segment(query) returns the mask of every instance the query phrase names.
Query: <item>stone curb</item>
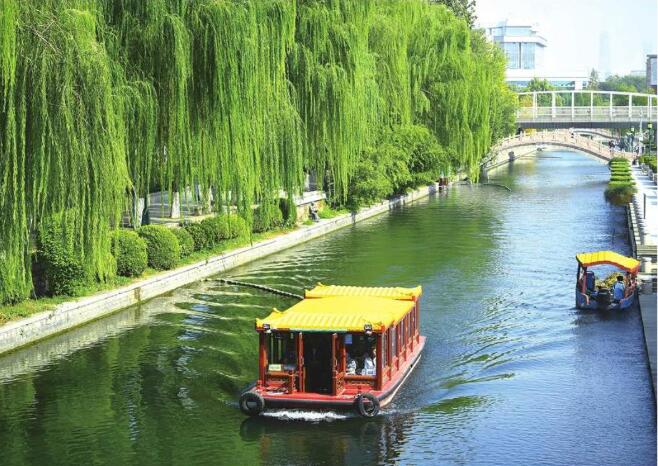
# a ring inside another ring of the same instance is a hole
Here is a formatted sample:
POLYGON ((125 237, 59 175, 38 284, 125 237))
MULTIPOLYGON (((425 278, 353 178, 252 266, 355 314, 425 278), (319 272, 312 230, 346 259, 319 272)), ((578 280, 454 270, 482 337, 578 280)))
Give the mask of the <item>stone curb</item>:
POLYGON ((433 184, 390 200, 384 201, 361 210, 357 214, 351 213, 321 221, 309 227, 304 227, 272 239, 263 241, 216 256, 211 257, 206 260, 161 273, 120 288, 61 304, 52 310, 42 312, 20 320, 10 322, 0 327, 0 354, 14 350, 144 301, 212 275, 220 273, 321 236, 331 232, 420 199, 438 191, 438 184, 433 184))

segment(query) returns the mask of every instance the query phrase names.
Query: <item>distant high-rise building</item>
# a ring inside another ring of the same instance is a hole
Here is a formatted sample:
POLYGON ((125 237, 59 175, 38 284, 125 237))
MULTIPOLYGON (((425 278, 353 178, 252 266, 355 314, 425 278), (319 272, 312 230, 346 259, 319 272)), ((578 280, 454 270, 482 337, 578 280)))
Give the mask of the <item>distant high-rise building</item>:
POLYGON ((607 31, 600 32, 599 41, 599 61, 598 65, 599 69, 599 76, 601 80, 605 80, 611 75, 610 58, 610 46, 609 35, 607 31))
POLYGON ((506 19, 493 26, 485 28, 485 34, 488 39, 500 47, 504 52, 507 58, 506 81, 510 84, 520 87, 526 87, 533 78, 545 79, 554 86, 563 89, 580 89, 588 84, 589 76, 584 72, 565 72, 558 70, 546 70, 544 66, 544 51, 547 46, 547 40, 539 34, 537 26, 528 21, 519 21, 506 19))

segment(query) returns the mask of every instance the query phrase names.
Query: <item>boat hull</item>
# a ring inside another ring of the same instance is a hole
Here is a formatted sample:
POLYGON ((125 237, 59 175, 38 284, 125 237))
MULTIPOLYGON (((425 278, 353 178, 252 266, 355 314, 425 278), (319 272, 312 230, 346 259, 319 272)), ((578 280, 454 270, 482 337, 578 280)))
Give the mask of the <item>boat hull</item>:
POLYGON ((392 401, 398 391, 408 378, 420 361, 425 344, 425 337, 421 336, 417 345, 405 362, 401 364, 400 369, 391 380, 387 381, 380 390, 361 391, 347 390, 338 395, 329 395, 317 393, 302 392, 288 393, 274 393, 263 390, 253 385, 242 393, 251 391, 260 395, 265 403, 264 409, 296 408, 318 410, 333 410, 354 409, 355 401, 358 396, 365 393, 369 393, 379 400, 380 406, 384 407, 392 401))
POLYGON ((636 303, 636 293, 633 294, 617 302, 612 302, 605 305, 601 305, 597 302, 595 297, 590 297, 589 302, 584 294, 577 290, 576 293, 576 308, 584 310, 597 310, 606 311, 623 310, 631 308, 636 303))

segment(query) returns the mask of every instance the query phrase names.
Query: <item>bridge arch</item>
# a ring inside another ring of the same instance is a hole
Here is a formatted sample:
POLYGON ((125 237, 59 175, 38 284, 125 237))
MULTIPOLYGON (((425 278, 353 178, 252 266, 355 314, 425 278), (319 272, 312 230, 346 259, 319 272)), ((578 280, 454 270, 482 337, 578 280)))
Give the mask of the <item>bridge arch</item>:
POLYGON ((482 171, 485 172, 519 158, 534 153, 539 146, 560 147, 581 152, 595 157, 606 163, 616 157, 622 157, 632 161, 636 154, 612 149, 608 145, 571 132, 566 130, 554 130, 552 131, 540 131, 529 134, 520 134, 503 139, 491 149, 490 154, 484 161, 481 166, 482 171))

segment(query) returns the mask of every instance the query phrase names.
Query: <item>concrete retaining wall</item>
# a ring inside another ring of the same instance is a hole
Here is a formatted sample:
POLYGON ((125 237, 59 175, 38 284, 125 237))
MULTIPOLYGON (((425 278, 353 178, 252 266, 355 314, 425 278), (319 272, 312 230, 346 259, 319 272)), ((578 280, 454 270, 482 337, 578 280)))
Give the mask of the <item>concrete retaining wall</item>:
POLYGON ((385 201, 361 210, 356 214, 348 214, 321 221, 310 226, 304 226, 290 233, 245 247, 145 279, 124 287, 59 305, 53 310, 39 313, 27 318, 7 323, 0 327, 0 353, 5 353, 88 322, 118 310, 141 302, 212 275, 220 273, 252 261, 324 235, 328 233, 423 198, 439 190, 437 185, 430 185, 394 199, 385 201))

